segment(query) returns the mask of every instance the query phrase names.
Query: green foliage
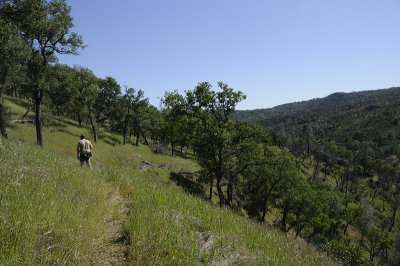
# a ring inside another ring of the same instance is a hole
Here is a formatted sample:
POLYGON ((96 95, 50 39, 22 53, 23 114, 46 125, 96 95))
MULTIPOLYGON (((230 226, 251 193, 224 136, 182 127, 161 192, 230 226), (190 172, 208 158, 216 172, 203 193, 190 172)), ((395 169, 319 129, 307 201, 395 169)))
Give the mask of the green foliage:
POLYGON ((282 215, 280 223, 280 227, 282 231, 286 233, 292 230, 298 235, 302 233, 305 228, 309 227, 312 220, 318 212, 317 211, 317 207, 315 203, 314 194, 312 189, 309 183, 303 178, 297 175, 296 179, 282 194, 277 197, 275 201, 274 206, 281 211, 282 215))
POLYGON ((30 53, 27 57, 27 70, 28 84, 25 84, 26 91, 30 94, 35 104, 35 119, 37 143, 43 147, 42 122, 42 113, 41 106, 44 94, 49 85, 48 82, 49 73, 48 72, 49 64, 56 61, 56 54, 77 54, 77 50, 84 47, 81 37, 75 33, 69 31, 73 28, 72 18, 70 15, 70 7, 66 4, 65 0, 51 1, 39 0, 41 1, 32 0, 24 1, 17 0, 13 1, 3 1, 1 7, 1 12, 4 16, 6 21, 17 28, 20 39, 29 46, 30 53))
MULTIPOLYGON (((15 25, 8 23, 5 19, 3 14, 0 18, 0 132, 3 137, 7 138, 7 108, 4 106, 3 101, 2 93, 7 89, 11 87, 13 82, 16 78, 19 72, 20 66, 24 62, 25 58, 28 53, 28 46, 19 38, 19 34, 18 29, 15 25)), ((3 4, 1 5, 0 13, 1 15, 4 10, 3 4)))
POLYGON ((74 84, 73 82, 75 92, 72 100, 67 107, 73 114, 77 114, 79 126, 81 126, 82 121, 85 116, 89 117, 90 123, 92 128, 96 128, 96 123, 93 118, 94 114, 93 107, 99 93, 98 86, 98 80, 91 70, 78 66, 74 66, 73 68, 74 84))
POLYGON ((172 156, 174 156, 174 151, 175 147, 179 142, 182 145, 186 144, 186 142, 191 136, 191 132, 194 132, 190 128, 191 123, 190 119, 186 113, 185 98, 176 91, 172 92, 174 93, 166 92, 162 102, 164 106, 163 113, 163 121, 164 131, 166 135, 166 141, 170 142, 172 147, 171 148, 172 156))
POLYGON ((350 241, 343 240, 341 241, 332 241, 327 243, 322 246, 322 249, 326 251, 329 255, 334 257, 337 260, 347 265, 362 266, 371 266, 376 265, 367 259, 363 254, 361 247, 351 244, 350 241))
POLYGON ((259 157, 259 163, 252 167, 246 169, 243 174, 242 192, 246 203, 245 207, 251 216, 257 216, 260 220, 264 222, 266 213, 271 205, 273 206, 275 201, 279 199, 288 192, 289 189, 295 186, 298 178, 301 178, 296 173, 294 158, 287 149, 281 149, 275 146, 268 146, 259 157))
POLYGON ((16 75, 18 64, 23 62, 28 53, 28 46, 19 38, 19 34, 18 29, 15 25, 9 23, 5 20, 4 16, 1 16, 0 21, 0 92, 5 87, 9 86, 12 78, 16 75))
POLYGON ((186 92, 186 102, 188 114, 194 121, 192 130, 196 133, 193 140, 193 145, 196 152, 199 164, 202 168, 211 173, 216 180, 216 184, 220 203, 221 206, 226 204, 226 197, 222 190, 221 183, 223 179, 227 177, 226 174, 227 165, 231 160, 233 155, 227 145, 230 135, 231 124, 228 117, 235 109, 236 104, 245 98, 241 91, 235 92, 225 84, 221 82, 217 83, 221 90, 220 92, 215 92, 211 90, 211 84, 204 82, 198 85, 194 90, 186 92))
POLYGON ((100 79, 98 83, 99 87, 99 92, 93 106, 96 113, 96 122, 104 122, 108 118, 112 116, 114 111, 118 109, 117 102, 117 97, 121 94, 121 90, 120 86, 114 78, 110 77, 106 77, 105 79, 100 79))
POLYGON ((381 251, 385 249, 389 248, 393 245, 394 241, 393 237, 390 235, 388 231, 384 231, 379 228, 375 226, 369 226, 367 229, 366 235, 367 243, 367 249, 369 252, 371 261, 374 261, 375 256, 381 251))
POLYGON ((155 107, 151 105, 149 105, 147 109, 142 115, 143 115, 141 119, 141 130, 143 134, 143 135, 148 136, 152 139, 155 140, 160 136, 162 135, 162 128, 163 120, 161 114, 161 112, 155 107))
POLYGON ((49 80, 49 88, 47 92, 50 99, 49 106, 54 109, 55 113, 59 115, 64 114, 63 109, 72 104, 73 97, 78 93, 75 89, 76 87, 74 83, 75 81, 75 77, 73 69, 66 65, 56 64, 50 68, 49 80))
MULTIPOLYGON (((232 197, 228 195, 228 200, 222 189, 222 181, 230 178, 231 173, 229 172, 236 155, 232 150, 232 146, 228 145, 232 137, 231 131, 235 125, 229 120, 229 116, 235 109, 236 104, 245 98, 241 91, 235 92, 224 83, 220 82, 218 84, 221 91, 217 92, 213 91, 210 83, 204 82, 198 84, 193 91, 187 91, 185 98, 176 92, 166 94, 163 102, 165 106, 164 113, 165 121, 164 122, 165 131, 173 149, 176 142, 180 142, 182 146, 187 143, 188 137, 192 137, 191 144, 196 154, 198 162, 202 169, 202 173, 206 175, 210 181, 210 198, 211 200, 213 183, 215 178, 220 204, 221 206, 230 204, 232 197)), ((233 179, 227 182, 232 183, 233 179)))
MULTIPOLYGON (((398 227, 400 203, 399 198, 400 189, 399 182, 400 135, 399 112, 398 107, 400 100, 400 87, 388 89, 348 93, 336 93, 324 98, 278 106, 274 108, 249 111, 236 111, 231 117, 238 120, 251 122, 263 126, 272 133, 273 142, 288 148, 297 158, 298 164, 304 166, 303 172, 308 178, 309 183, 325 183, 331 187, 328 191, 331 196, 327 198, 318 192, 321 188, 313 187, 312 192, 308 197, 313 199, 316 213, 307 219, 313 223, 305 225, 300 234, 315 243, 322 243, 343 237, 349 237, 353 243, 358 243, 372 258, 380 263, 396 264, 398 255, 396 249, 384 241, 384 239, 398 239, 400 234, 398 227), (335 206, 323 204, 325 202, 341 202, 335 206), (378 248, 380 242, 385 243, 385 248, 378 248), (340 196, 341 200, 335 199, 334 193, 340 196), (386 232, 385 236, 376 232, 386 232)), ((297 228, 288 226, 293 221, 302 221, 301 216, 288 213, 287 228, 297 228)), ((290 205, 282 201, 279 206, 283 215, 285 207, 289 210, 290 205)))

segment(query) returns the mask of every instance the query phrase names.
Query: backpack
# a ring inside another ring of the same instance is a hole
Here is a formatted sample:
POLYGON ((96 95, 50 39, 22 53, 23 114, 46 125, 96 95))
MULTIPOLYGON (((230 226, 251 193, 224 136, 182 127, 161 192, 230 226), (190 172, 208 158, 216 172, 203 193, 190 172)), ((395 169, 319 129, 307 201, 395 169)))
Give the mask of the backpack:
POLYGON ((86 160, 87 160, 92 156, 91 152, 83 152, 81 155, 82 158, 86 160))

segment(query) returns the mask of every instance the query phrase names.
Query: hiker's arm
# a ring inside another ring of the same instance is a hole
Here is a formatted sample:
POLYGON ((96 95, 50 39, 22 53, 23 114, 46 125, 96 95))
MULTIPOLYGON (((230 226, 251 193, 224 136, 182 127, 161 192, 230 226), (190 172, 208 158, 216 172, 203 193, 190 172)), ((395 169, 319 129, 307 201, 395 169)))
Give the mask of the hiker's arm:
POLYGON ((79 145, 77 148, 77 156, 78 160, 80 160, 80 156, 79 145))

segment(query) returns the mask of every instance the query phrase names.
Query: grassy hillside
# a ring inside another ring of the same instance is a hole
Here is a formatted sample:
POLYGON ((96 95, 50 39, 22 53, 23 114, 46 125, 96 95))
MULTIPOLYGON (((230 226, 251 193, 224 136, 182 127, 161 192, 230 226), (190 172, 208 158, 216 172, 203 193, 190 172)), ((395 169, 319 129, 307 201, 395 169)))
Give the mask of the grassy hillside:
POLYGON ((105 182, 97 178, 95 174, 76 167, 75 162, 50 151, 44 151, 21 142, 12 142, 1 140, 0 145, 0 207, 0 265, 28 264, 32 263, 45 264, 86 263, 93 256, 96 250, 92 250, 92 242, 96 239, 101 238, 104 231, 102 220, 108 210, 104 208, 110 188, 105 182))
MULTIPOLYGON (((92 140, 90 132, 87 128, 78 128, 74 121, 45 115, 44 126, 44 150, 35 145, 35 130, 33 124, 15 124, 8 129, 9 140, 0 139, 0 265, 27 264, 118 264, 153 265, 329 265, 334 263, 301 240, 285 236, 279 231, 265 225, 261 225, 229 210, 219 208, 198 197, 187 194, 171 181, 171 172, 194 171, 198 168, 194 161, 181 158, 154 154, 145 146, 121 145, 122 140, 120 136, 105 132, 100 133, 99 142, 95 144, 92 157, 93 171, 85 167, 81 168, 76 157, 76 145, 79 135, 84 133, 92 140), (142 163, 144 161, 166 166, 162 168, 142 163), (109 233, 114 230, 115 235, 121 235, 114 239, 109 233), (120 204, 114 204, 119 195, 120 204)), ((25 113, 27 103, 13 98, 6 98, 6 104, 11 107, 13 120, 19 118, 25 113)))

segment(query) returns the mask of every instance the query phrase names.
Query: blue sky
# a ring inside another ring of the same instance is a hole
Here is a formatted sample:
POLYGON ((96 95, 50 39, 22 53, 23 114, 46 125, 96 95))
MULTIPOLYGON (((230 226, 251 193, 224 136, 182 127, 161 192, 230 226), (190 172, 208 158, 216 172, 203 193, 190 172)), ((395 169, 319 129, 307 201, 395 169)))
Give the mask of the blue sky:
POLYGON ((71 7, 75 26, 72 31, 79 33, 88 47, 81 51, 79 56, 60 56, 60 63, 75 64, 91 69, 99 77, 112 76, 122 85, 142 90, 156 107, 166 91, 177 90, 182 93, 186 90, 192 90, 199 82, 208 81, 217 89, 217 82, 222 81, 236 90, 241 90, 248 98, 238 105, 237 109, 267 108, 286 103, 326 96, 334 92, 345 92, 386 88, 400 85, 400 0, 202 0, 95 0, 65 0, 71 7))

